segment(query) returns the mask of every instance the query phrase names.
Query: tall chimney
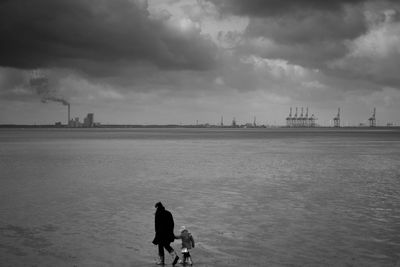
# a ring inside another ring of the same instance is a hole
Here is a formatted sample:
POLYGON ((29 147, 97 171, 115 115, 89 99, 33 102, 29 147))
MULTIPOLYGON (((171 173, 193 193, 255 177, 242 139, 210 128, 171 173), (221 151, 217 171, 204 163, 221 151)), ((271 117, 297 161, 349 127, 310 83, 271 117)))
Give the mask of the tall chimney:
POLYGON ((68 103, 67 107, 68 105, 68 116, 67 127, 69 127, 70 121, 70 104, 68 103))

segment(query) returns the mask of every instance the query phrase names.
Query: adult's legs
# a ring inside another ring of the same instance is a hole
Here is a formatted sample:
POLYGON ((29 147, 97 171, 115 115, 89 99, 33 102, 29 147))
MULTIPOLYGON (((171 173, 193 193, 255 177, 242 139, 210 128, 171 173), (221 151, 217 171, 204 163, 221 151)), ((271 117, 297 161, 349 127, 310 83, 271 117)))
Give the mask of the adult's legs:
POLYGON ((175 265, 179 259, 178 255, 177 255, 172 247, 171 247, 169 242, 167 243, 160 243, 158 246, 160 259, 163 261, 164 261, 164 248, 166 249, 171 256, 173 261, 173 265, 175 265))
POLYGON ((164 245, 162 244, 158 244, 158 252, 160 257, 164 257, 164 245))
POLYGON ((158 251, 159 257, 159 261, 157 261, 157 265, 163 265, 164 263, 164 248, 162 244, 158 244, 158 251))
POLYGON ((179 258, 179 257, 174 250, 170 245, 170 243, 164 243, 163 246, 169 253, 171 256, 173 261, 172 264, 174 265, 178 262, 179 258))
POLYGON ((170 246, 170 243, 165 243, 164 245, 163 243, 163 247, 169 252, 167 253, 170 253, 175 250, 170 246))

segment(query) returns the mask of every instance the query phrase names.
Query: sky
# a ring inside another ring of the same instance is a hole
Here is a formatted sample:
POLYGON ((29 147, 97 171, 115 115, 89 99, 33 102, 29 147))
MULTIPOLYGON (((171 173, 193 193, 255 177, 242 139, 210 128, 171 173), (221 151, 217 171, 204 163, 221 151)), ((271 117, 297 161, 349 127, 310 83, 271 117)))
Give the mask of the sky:
POLYGON ((257 124, 283 125, 291 107, 301 112, 302 107, 318 118, 317 123, 324 126, 334 125, 332 121, 340 107, 343 126, 366 124, 375 107, 378 125, 400 124, 400 2, 392 0, 199 0, 34 0, 0 0, 0 124, 52 124, 58 121, 65 123, 67 119, 67 107, 63 104, 70 103, 72 117, 79 117, 81 121, 87 113, 94 113, 95 121, 105 124, 169 124, 220 123, 222 117, 225 124, 230 124, 234 117, 239 124, 251 122, 256 118, 257 124))

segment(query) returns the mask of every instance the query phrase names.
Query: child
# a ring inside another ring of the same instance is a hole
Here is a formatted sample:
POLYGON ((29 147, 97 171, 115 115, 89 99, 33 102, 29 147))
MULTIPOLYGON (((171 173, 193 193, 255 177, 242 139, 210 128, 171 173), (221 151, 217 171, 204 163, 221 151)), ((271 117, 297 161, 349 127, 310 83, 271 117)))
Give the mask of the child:
POLYGON ((183 264, 187 263, 191 265, 193 264, 189 250, 195 247, 194 239, 193 238, 191 234, 186 228, 187 227, 183 226, 181 228, 181 233, 179 236, 175 236, 176 239, 181 239, 182 241, 182 247, 183 261, 179 263, 183 263, 183 264))

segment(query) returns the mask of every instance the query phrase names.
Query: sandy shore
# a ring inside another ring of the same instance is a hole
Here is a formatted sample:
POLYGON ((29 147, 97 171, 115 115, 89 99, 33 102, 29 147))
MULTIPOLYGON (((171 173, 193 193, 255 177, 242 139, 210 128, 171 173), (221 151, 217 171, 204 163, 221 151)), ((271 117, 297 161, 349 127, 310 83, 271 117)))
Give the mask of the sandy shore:
MULTIPOLYGON (((98 139, 90 133, 83 139, 31 140, 31 132, 26 132, 26 138, 18 142, 1 142, 0 167, 0 266, 154 266, 157 249, 151 242, 154 236, 154 204, 160 200, 174 216, 176 233, 183 224, 193 233, 197 247, 191 252, 195 266, 372 266, 396 266, 400 258, 399 220, 400 216, 399 179, 399 148, 398 135, 383 136, 366 134, 327 135, 316 133, 302 137, 280 139, 281 133, 273 138, 243 139, 170 139, 165 137, 156 139, 98 139)), ((179 251, 179 241, 172 246, 179 251)))

